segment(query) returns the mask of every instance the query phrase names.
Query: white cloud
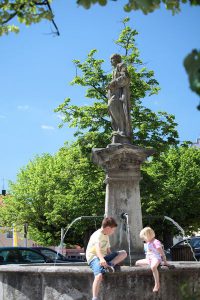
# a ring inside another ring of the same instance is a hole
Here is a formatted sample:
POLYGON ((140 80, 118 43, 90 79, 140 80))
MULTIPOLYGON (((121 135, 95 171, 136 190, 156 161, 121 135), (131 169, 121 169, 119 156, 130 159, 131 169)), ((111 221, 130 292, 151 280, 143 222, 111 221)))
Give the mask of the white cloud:
POLYGON ((56 129, 52 126, 48 125, 41 125, 41 128, 44 130, 54 130, 56 129))
POLYGON ((21 111, 25 111, 29 110, 30 106, 29 108, 29 105, 19 105, 18 104, 17 109, 21 111))

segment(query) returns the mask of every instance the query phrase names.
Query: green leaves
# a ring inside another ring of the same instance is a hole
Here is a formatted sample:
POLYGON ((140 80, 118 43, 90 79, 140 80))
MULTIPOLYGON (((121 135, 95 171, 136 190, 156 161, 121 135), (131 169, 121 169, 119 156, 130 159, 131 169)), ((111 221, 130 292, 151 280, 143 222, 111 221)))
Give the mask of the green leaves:
MULTIPOLYGON (((185 0, 180 1, 166 0, 128 0, 124 7, 125 12, 129 12, 133 10, 140 10, 145 14, 151 13, 157 9, 159 9, 162 4, 164 4, 166 9, 172 11, 173 14, 180 12, 181 8, 181 3, 190 3, 190 5, 199 5, 200 1, 196 0, 189 0, 191 1, 185 0)), ((89 9, 92 5, 97 3, 101 5, 106 5, 108 1, 104 0, 77 0, 77 3, 87 9, 89 9)))
MULTIPOLYGON (((189 79, 190 87, 193 92, 200 96, 200 51, 199 51, 196 49, 194 49, 191 53, 187 55, 187 56, 184 60, 184 66, 188 75, 189 79)), ((200 105, 197 107, 199 111, 200 109, 200 105)))
POLYGON ((84 8, 89 9, 91 6, 91 4, 95 4, 97 3, 101 5, 101 6, 105 6, 107 4, 107 0, 77 0, 77 2, 76 0, 77 4, 82 5, 84 8))
POLYGON ((26 0, 20 1, 22 0, 17 0, 13 1, 3 0, 0 5, 0 35, 7 34, 11 32, 15 32, 15 33, 19 32, 19 27, 15 25, 10 25, 9 23, 14 20, 17 19, 17 21, 24 24, 28 26, 34 23, 37 23, 44 19, 46 19, 50 21, 53 21, 53 17, 54 17, 50 6, 50 2, 41 0, 35 1, 26 0))
MULTIPOLYGON (((104 188, 103 184, 104 175, 103 171, 98 169, 95 165, 91 163, 90 159, 82 155, 81 150, 78 144, 62 147, 54 156, 45 154, 32 160, 28 165, 19 172, 16 183, 11 183, 10 187, 12 196, 8 196, 4 202, 5 205, 0 207, 0 215, 2 224, 10 227, 14 223, 22 230, 24 222, 28 222, 29 226, 29 233, 31 238, 38 243, 53 245, 59 244, 60 240, 60 229, 65 227, 75 218, 81 215, 103 215, 104 203, 104 188)), ((73 237, 66 237, 68 242, 83 244, 84 235, 89 227, 87 223, 81 224, 81 228, 77 230, 73 237)))

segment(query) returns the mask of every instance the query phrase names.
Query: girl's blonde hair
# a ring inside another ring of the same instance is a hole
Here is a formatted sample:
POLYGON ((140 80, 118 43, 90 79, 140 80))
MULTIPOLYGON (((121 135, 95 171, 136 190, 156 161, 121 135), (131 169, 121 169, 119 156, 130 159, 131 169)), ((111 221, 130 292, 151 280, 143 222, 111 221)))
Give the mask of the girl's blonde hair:
POLYGON ((142 229, 140 233, 140 238, 145 240, 148 239, 153 239, 155 237, 155 233, 153 229, 149 227, 146 227, 142 229))

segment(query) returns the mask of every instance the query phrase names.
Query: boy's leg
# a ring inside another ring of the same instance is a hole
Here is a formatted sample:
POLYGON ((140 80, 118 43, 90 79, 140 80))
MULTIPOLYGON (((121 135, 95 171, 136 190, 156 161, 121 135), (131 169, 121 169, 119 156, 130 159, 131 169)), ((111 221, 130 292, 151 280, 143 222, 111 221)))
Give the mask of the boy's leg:
POLYGON ((103 277, 102 273, 99 273, 99 274, 95 276, 93 283, 92 289, 93 299, 97 298, 95 299, 97 299, 99 293, 100 287, 102 281, 102 277, 103 277))
POLYGON ((89 264, 89 265, 93 271, 95 277, 93 282, 92 289, 93 299, 97 299, 99 293, 101 282, 103 278, 103 274, 105 273, 105 269, 100 265, 100 261, 99 258, 95 257, 89 264))
POLYGON ((114 267, 118 264, 124 260, 127 256, 127 255, 126 251, 122 250, 120 251, 116 251, 109 254, 104 257, 104 258, 108 264, 108 270, 112 272, 114 272, 118 270, 114 267))
POLYGON ((122 250, 118 251, 118 253, 116 257, 111 260, 111 264, 114 266, 118 264, 124 260, 127 256, 127 254, 125 250, 122 250))

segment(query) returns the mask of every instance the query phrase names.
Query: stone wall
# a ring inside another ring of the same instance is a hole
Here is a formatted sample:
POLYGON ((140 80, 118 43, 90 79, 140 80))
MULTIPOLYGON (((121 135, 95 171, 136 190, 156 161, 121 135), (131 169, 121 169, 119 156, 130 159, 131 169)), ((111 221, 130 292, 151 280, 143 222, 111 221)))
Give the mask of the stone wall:
MULTIPOLYGON (((67 265, 53 266, 46 265, 40 266, 26 266, 9 265, 0 267, 0 300, 91 300, 91 289, 93 280, 93 276, 92 272, 88 266, 81 265, 65 266, 67 265)), ((180 291, 180 287, 187 283, 191 298, 196 300, 200 298, 191 297, 196 293, 196 289, 200 291, 200 262, 174 262, 174 268, 161 267, 159 271, 161 282, 161 288, 159 293, 152 294, 153 282, 152 271, 148 268, 133 267, 123 266, 121 272, 111 273, 107 273, 104 278, 99 299, 102 300, 155 300, 183 300, 180 291)))

